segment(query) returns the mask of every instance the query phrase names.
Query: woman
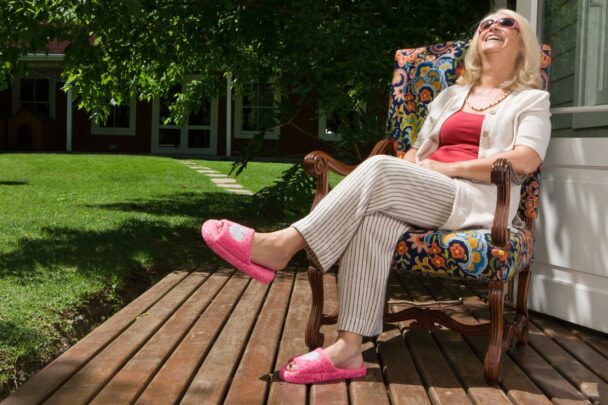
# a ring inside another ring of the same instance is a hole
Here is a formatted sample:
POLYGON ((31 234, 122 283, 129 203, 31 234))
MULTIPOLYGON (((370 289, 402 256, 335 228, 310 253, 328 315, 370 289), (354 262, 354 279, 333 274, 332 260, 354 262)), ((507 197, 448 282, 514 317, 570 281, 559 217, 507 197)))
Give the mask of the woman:
MULTIPOLYGON (((276 271, 283 269, 294 254, 304 248, 319 268, 325 272, 340 259, 338 278, 340 310, 337 341, 328 347, 294 358, 280 370, 281 377, 288 382, 308 383, 365 376, 361 350, 362 337, 381 334, 384 298, 391 259, 397 239, 411 226, 427 228, 455 229, 491 226, 496 204, 496 187, 490 183, 491 167, 496 158, 508 158, 517 174, 533 173, 543 159, 550 138, 549 95, 540 89, 540 47, 529 24, 521 15, 503 8, 482 20, 471 42, 465 61, 465 72, 456 85, 444 90, 429 106, 429 114, 413 147, 400 159, 388 156, 377 156, 366 160, 327 195, 309 215, 287 228, 271 233, 259 233, 228 221, 207 221, 203 226, 203 237, 213 250, 241 270, 262 282, 270 283, 276 271)), ((514 220, 519 200, 520 186, 512 185, 511 193, 510 218, 514 220)))

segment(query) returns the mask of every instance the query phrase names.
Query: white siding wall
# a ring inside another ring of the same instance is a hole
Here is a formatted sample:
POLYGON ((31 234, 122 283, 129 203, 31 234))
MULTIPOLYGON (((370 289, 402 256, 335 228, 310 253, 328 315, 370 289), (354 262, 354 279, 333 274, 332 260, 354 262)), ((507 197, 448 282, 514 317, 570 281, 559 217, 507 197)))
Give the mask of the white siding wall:
POLYGON ((540 215, 536 229, 537 238, 531 290, 529 300, 532 309, 601 331, 608 332, 608 157, 608 138, 554 138, 551 142, 543 171, 540 204, 540 215))
MULTIPOLYGON (((572 114, 555 114, 552 119, 553 128, 552 137, 543 170, 540 203, 540 216, 536 228, 537 239, 532 281, 529 298, 532 309, 601 331, 608 332, 608 127, 600 121, 607 116, 608 112, 588 112, 572 114)), ((538 16, 538 28, 542 33, 542 42, 550 44, 554 48, 550 88, 552 108, 585 105, 589 101, 577 96, 589 75, 582 71, 588 58, 587 45, 595 43, 596 35, 589 36, 590 30, 606 30, 605 25, 590 25, 588 16, 606 12, 607 0, 546 0, 518 0, 517 9, 529 18, 538 16)), ((597 77, 608 77, 608 66, 595 63, 597 77)))

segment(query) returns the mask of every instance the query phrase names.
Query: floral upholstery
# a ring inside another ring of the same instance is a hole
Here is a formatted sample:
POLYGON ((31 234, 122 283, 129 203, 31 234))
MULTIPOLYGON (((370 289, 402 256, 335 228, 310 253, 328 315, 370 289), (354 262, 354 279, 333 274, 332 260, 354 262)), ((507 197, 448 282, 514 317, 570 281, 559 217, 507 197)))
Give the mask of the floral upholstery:
MULTIPOLYGON (((396 247, 392 267, 398 271, 404 270, 442 277, 473 278, 487 281, 497 278, 500 272, 504 281, 509 279, 531 262, 533 250, 533 234, 526 229, 511 233, 509 247, 506 252, 492 245, 490 230, 439 231, 411 230, 403 235, 396 247)), ((387 133, 397 156, 403 156, 414 142, 427 114, 428 105, 441 91, 454 83, 464 69, 464 57, 468 41, 452 41, 426 47, 398 50, 395 55, 395 69, 390 90, 389 111, 387 122, 387 133)), ((541 178, 539 169, 528 177, 522 186, 518 214, 521 219, 535 219, 538 214, 538 198, 541 178)), ((543 45, 541 56, 541 76, 547 90, 551 53, 549 45, 543 45)))
POLYGON ((533 236, 531 231, 525 230, 511 233, 509 249, 505 251, 492 245, 490 232, 486 230, 440 231, 420 230, 416 229, 405 233, 400 239, 395 250, 392 266, 394 270, 400 271, 405 270, 431 276, 472 279, 477 279, 484 281, 497 278, 499 271, 503 272, 502 277, 505 281, 524 268, 531 262, 533 250, 533 236))
POLYGON ((418 133, 427 115, 427 106, 442 90, 455 83, 463 68, 465 51, 468 46, 468 41, 454 41, 420 48, 397 50, 395 56, 395 68, 391 88, 389 104, 389 115, 387 123, 387 132, 393 144, 397 157, 403 155, 415 141, 418 133))

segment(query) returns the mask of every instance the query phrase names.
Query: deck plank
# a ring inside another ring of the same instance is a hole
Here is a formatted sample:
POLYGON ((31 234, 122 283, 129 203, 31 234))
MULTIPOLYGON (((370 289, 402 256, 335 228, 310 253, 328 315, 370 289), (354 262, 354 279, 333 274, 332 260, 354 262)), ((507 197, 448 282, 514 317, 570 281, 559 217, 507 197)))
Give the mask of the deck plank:
MULTIPOLYGON (((461 335, 452 331, 440 330, 432 333, 435 340, 473 402, 478 403, 508 404, 512 403, 500 387, 490 386, 485 380, 483 372, 483 363, 468 346, 461 335)), ((466 294, 464 290, 453 291, 449 284, 440 279, 423 278, 422 283, 436 300, 456 300, 463 295, 462 300, 471 303, 473 293, 466 294)), ((480 322, 473 317, 465 305, 443 305, 443 311, 459 322, 469 325, 476 325, 480 322)))
POLYGON ((84 365, 112 341, 117 336, 132 324, 137 316, 144 313, 188 275, 187 271, 180 271, 171 273, 133 301, 127 306, 115 314, 35 375, 10 397, 3 401, 3 405, 15 405, 40 403, 46 399, 60 387, 84 365))
POLYGON ((390 404, 386 390, 381 370, 373 341, 364 341, 362 346, 364 363, 367 369, 367 373, 365 377, 351 380, 349 387, 350 402, 354 405, 365 405, 372 404, 377 405, 390 404))
MULTIPOLYGON (((583 404, 588 402, 580 392, 572 385, 530 346, 525 346, 506 352, 517 364, 534 382, 543 392, 549 398, 555 403, 583 404)), ((473 313, 476 318, 485 320, 489 319, 489 310, 481 310, 473 313)))
MULTIPOLYGON (((385 330, 378 337, 376 342, 378 355, 381 361, 383 374, 388 388, 388 394, 393 405, 423 405, 431 403, 421 379, 415 366, 414 361, 406 345, 398 324, 385 325, 385 330)), ((395 273, 391 271, 387 284, 389 303, 404 300, 412 301, 412 297, 406 291, 395 273)), ((389 304, 389 312, 396 312, 405 307, 398 304, 389 304)))
MULTIPOLYGON (((502 358, 502 377, 500 385, 512 403, 523 405, 534 404, 541 405, 549 405, 551 403, 520 368, 514 363, 510 357, 505 354, 502 358)), ((479 320, 472 316, 472 312, 483 310, 487 310, 487 305, 482 301, 481 297, 471 290, 463 283, 453 280, 443 281, 444 286, 463 299, 472 319, 478 322, 479 320)), ((469 336, 463 338, 468 344, 477 356, 481 365, 488 346, 488 336, 469 336)))
MULTIPOLYGON (((400 327, 419 374, 426 387, 430 400, 435 404, 472 404, 467 394, 438 348, 429 332, 414 328, 409 328, 409 323, 400 322, 400 327)), ((430 301, 435 299, 424 285, 420 278, 413 274, 399 273, 397 275, 412 300, 418 302, 430 301)))
MULTIPOLYGON (((300 270, 297 274, 285 324, 281 339, 279 350, 275 365, 276 371, 286 364, 290 357, 301 354, 306 353, 308 350, 304 340, 304 330, 310 309, 311 301, 311 295, 306 270, 300 270)), ((270 388, 268 403, 275 405, 299 405, 307 403, 307 385, 291 384, 281 381, 279 377, 275 376, 270 388)))
POLYGON ((383 366, 383 372, 386 382, 391 402, 394 405, 420 405, 431 404, 425 388, 415 367, 413 359, 406 346, 400 331, 398 328, 393 328, 383 332, 377 339, 378 352, 383 366))
POLYGON ((221 331, 223 325, 240 298, 248 283, 247 279, 233 276, 226 284, 173 352, 136 401, 137 404, 146 404, 173 403, 177 402, 185 391, 192 377, 207 354, 215 339, 221 331))
POLYGON ((585 404, 590 403, 575 388, 556 371, 539 355, 531 348, 531 347, 527 346, 510 352, 509 355, 532 379, 543 391, 548 398, 555 403, 585 404))
MULTIPOLYGON (((194 404, 200 404, 201 400, 208 404, 220 404, 227 390, 237 365, 245 347, 258 313, 265 299, 268 286, 254 281, 250 283, 230 317, 192 381, 180 403, 185 405, 194 404)), ((239 274, 238 277, 247 277, 239 274)))
POLYGON ((45 402, 49 404, 80 404, 88 403, 114 375, 172 314, 207 278, 207 274, 194 272, 189 275, 145 313, 141 314, 134 323, 81 369, 45 402))
POLYGON ((124 403, 132 403, 140 394, 146 386, 151 378, 157 371, 190 329, 200 315, 213 299, 217 293, 227 282, 232 272, 228 270, 220 270, 208 278, 173 315, 144 346, 112 379, 93 400, 91 404, 124 403))
POLYGON ((472 351, 464 340, 462 336, 451 331, 438 331, 433 333, 436 341, 462 383, 464 384, 468 394, 475 403, 490 404, 496 405, 501 404, 507 405, 512 403, 500 387, 495 387, 488 385, 485 379, 483 371, 483 363, 472 351))
MULTIPOLYGON (((515 348, 517 349, 509 351, 503 355, 503 364, 506 363, 506 357, 509 356, 517 365, 526 374, 551 402, 558 404, 578 404, 589 403, 580 392, 579 392, 565 379, 555 370, 535 351, 529 346, 515 348)), ((480 301, 484 297, 487 291, 480 283, 472 282, 466 282, 466 285, 474 292, 479 295, 480 301)), ((489 310, 486 308, 472 312, 473 316, 481 321, 489 321, 489 310)), ((512 312, 512 308, 508 307, 506 312, 512 312)), ((509 396, 513 397, 509 391, 509 396)), ((504 379, 503 375, 503 384, 505 384, 504 379)), ((475 339, 469 339, 471 342, 475 339)))
POLYGON ((547 317, 539 316, 535 316, 533 319, 534 324, 543 330, 543 333, 552 338, 561 346, 597 375, 598 377, 602 378, 604 382, 608 382, 608 359, 601 355, 584 341, 571 333, 566 327, 547 317))
MULTIPOLYGON (((448 404, 471 403, 498 405, 511 402, 518 404, 576 404, 605 402, 607 387, 604 372, 606 358, 602 351, 608 342, 605 335, 578 328, 541 315, 533 314, 529 347, 510 350, 504 357, 502 379, 498 387, 488 387, 482 375, 482 361, 487 345, 487 337, 464 337, 444 329, 428 333, 411 327, 411 321, 385 325, 385 331, 374 341, 366 339, 364 356, 369 368, 365 379, 306 386, 284 383, 268 373, 284 365, 289 357, 306 352, 304 330, 310 307, 310 292, 305 271, 281 273, 271 286, 261 286, 231 269, 208 274, 196 273, 170 274, 52 363, 3 404, 41 403, 50 397, 49 403, 85 403, 92 398, 95 403, 164 403, 193 402, 237 404, 367 404, 448 404), (32 384, 42 380, 40 390, 32 384)), ((397 300, 453 299, 456 295, 464 298, 464 305, 444 307, 444 311, 462 322, 473 324, 487 321, 488 308, 483 299, 487 289, 476 283, 428 279, 403 274, 389 277, 390 310, 404 308, 397 300)), ((336 280, 334 274, 325 274, 326 311, 331 312, 337 300, 336 280)), ((327 346, 337 337, 337 327, 324 325, 327 346)), ((513 307, 506 307, 507 318, 513 315, 513 307)))
POLYGON ((404 333, 406 342, 422 378, 428 388, 428 393, 431 400, 434 404, 450 404, 448 405, 472 404, 467 394, 450 368, 447 362, 436 345, 430 333, 421 330, 413 329, 404 333))
MULTIPOLYGON (((311 385, 309 395, 309 405, 321 405, 328 404, 337 405, 342 404, 347 405, 349 401, 347 389, 347 385, 345 381, 337 381, 333 382, 311 385)), ((324 308, 324 312, 328 313, 332 313, 338 308, 337 287, 336 275, 330 273, 325 273, 323 278, 325 297, 324 308)), ((336 341, 338 334, 337 325, 323 325, 320 332, 324 334, 324 345, 327 346, 336 341)))
POLYGON ((545 334, 536 325, 530 324, 529 344, 540 354, 557 370, 587 398, 591 401, 598 402, 602 399, 608 400, 608 385, 559 345, 549 336, 545 334))
POLYGON ((574 325, 569 328, 569 332, 575 335, 584 341, 590 346, 604 357, 608 359, 608 340, 604 334, 603 336, 600 332, 578 329, 574 325))
POLYGON ((274 361, 278 348, 279 340, 287 310, 290 296, 293 286, 295 272, 280 272, 273 282, 238 368, 232 381, 230 389, 224 402, 225 405, 256 404, 264 404, 268 393, 269 384, 274 365, 274 361))

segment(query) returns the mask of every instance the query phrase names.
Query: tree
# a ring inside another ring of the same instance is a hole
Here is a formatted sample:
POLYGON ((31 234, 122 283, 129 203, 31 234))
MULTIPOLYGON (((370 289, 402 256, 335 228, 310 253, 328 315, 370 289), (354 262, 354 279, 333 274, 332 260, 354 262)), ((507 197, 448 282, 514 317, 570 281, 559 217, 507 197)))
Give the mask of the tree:
POLYGON ((387 88, 395 49, 463 37, 489 6, 485 2, 454 0, 415 1, 411 0, 344 1, 294 0, 287 2, 280 0, 136 0, 118 1, 96 0, 5 0, 0 15, 0 85, 26 66, 19 58, 30 52, 45 51, 49 40, 68 40, 63 69, 65 88, 73 91, 79 107, 88 110, 93 118, 102 119, 109 113, 110 103, 128 100, 133 96, 146 100, 166 95, 189 74, 197 74, 175 97, 171 110, 175 121, 183 121, 189 110, 197 108, 205 95, 221 92, 226 75, 232 75, 237 93, 250 81, 272 79, 274 87, 282 94, 296 95, 280 102, 275 126, 289 123, 301 106, 314 98, 327 110, 342 113, 341 120, 352 124, 342 140, 351 145, 382 136, 383 118, 369 121, 361 106, 376 93, 387 88))

